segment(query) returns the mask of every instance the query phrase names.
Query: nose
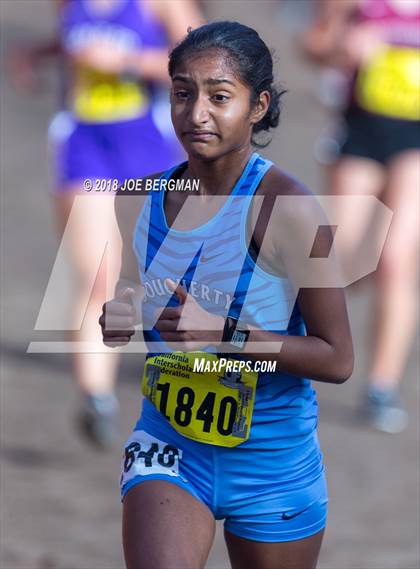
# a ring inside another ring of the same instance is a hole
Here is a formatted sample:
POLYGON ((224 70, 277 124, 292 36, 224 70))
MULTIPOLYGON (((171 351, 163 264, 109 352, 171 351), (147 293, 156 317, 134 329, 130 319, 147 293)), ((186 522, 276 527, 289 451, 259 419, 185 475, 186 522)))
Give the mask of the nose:
POLYGON ((207 98, 203 96, 198 95, 192 104, 190 117, 193 125, 196 126, 202 125, 207 123, 210 117, 208 102, 207 98))

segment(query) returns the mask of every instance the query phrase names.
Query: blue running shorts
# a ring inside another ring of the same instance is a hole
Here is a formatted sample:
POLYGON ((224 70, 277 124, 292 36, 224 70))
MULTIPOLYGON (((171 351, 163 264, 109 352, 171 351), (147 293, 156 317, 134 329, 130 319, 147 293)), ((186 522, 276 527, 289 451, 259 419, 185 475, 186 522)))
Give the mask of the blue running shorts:
POLYGON ((127 442, 122 462, 121 487, 122 500, 130 489, 147 480, 164 480, 175 484, 187 491, 209 508, 216 519, 225 519, 224 528, 233 534, 251 540, 262 542, 278 542, 300 540, 318 532, 326 526, 328 497, 324 469, 316 431, 296 446, 275 449, 275 438, 271 449, 252 448, 252 441, 230 448, 196 442, 176 432, 170 423, 145 399, 142 414, 127 442))

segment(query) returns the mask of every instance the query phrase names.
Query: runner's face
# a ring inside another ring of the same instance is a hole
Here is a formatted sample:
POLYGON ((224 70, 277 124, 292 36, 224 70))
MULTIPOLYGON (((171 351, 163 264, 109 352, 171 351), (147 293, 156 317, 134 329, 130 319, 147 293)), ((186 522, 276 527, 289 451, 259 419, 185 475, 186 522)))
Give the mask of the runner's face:
POLYGON ((172 80, 171 101, 172 119, 176 134, 189 155, 205 160, 213 160, 233 150, 243 148, 250 144, 253 121, 253 115, 250 108, 250 89, 235 74, 227 58, 221 53, 214 50, 200 53, 181 62, 175 70, 172 80))

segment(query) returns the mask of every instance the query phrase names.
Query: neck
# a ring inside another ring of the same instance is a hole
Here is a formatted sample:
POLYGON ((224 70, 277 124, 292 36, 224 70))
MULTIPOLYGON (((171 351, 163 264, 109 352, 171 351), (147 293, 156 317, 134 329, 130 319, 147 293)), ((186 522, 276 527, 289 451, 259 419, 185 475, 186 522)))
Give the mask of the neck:
POLYGON ((119 0, 89 0, 89 6, 91 10, 100 14, 106 14, 113 11, 119 3, 119 0))
POLYGON ((199 191, 199 195, 226 195, 230 192, 239 178, 253 151, 249 144, 245 147, 237 149, 211 162, 201 160, 194 157, 189 157, 188 168, 186 173, 187 177, 200 180, 199 191))

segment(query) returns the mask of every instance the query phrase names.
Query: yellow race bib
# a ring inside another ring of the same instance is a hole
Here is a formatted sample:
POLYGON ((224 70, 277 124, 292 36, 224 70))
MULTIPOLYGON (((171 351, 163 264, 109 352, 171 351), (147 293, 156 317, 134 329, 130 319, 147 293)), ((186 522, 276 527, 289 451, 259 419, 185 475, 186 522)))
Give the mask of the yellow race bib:
POLYGON ((170 422, 177 432, 191 439, 204 443, 227 447, 237 446, 249 438, 258 374, 252 371, 231 371, 237 361, 202 352, 174 352, 148 358, 145 365, 142 384, 142 392, 151 402, 170 422))
POLYGON ((355 95, 357 103, 366 111, 390 117, 411 120, 420 120, 420 49, 397 46, 388 46, 382 50, 367 64, 359 70, 355 86, 355 95))
POLYGON ((73 96, 73 109, 76 116, 83 121, 95 123, 112 122, 137 118, 144 114, 148 106, 148 97, 141 84, 134 81, 121 81, 119 77, 95 72, 81 70, 73 96))

